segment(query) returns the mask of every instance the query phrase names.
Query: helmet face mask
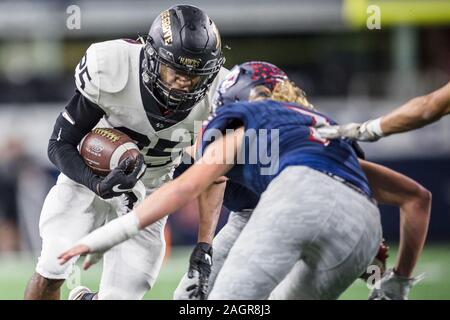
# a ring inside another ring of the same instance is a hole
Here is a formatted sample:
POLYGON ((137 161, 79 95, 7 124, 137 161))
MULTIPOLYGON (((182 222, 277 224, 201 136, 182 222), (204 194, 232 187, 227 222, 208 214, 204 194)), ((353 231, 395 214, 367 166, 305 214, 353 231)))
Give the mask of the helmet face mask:
POLYGON ((144 46, 144 55, 142 79, 145 86, 160 106, 174 113, 180 112, 184 113, 189 112, 203 99, 225 60, 221 52, 221 45, 220 36, 213 22, 204 12, 194 6, 180 5, 171 8, 161 13, 153 23, 144 46))
POLYGON ((181 91, 190 92, 194 91, 202 85, 207 79, 206 77, 198 75, 184 73, 183 71, 176 70, 168 65, 164 64, 160 64, 160 77, 162 81, 167 85, 171 87, 181 91))

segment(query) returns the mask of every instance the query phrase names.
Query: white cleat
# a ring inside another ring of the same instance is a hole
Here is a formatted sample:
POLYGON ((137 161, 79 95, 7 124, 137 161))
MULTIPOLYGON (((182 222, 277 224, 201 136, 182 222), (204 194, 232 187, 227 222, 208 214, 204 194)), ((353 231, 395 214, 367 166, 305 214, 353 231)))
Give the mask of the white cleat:
POLYGON ((85 294, 92 293, 93 293, 90 289, 84 286, 78 286, 76 287, 70 291, 68 298, 68 300, 82 300, 82 298, 85 294))

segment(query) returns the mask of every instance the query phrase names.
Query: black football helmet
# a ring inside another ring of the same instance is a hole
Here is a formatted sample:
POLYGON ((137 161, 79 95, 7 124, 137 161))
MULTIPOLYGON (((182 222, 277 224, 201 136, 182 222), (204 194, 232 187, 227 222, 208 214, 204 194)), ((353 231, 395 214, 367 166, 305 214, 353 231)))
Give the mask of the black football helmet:
MULTIPOLYGON (((183 112, 188 112, 204 97, 220 69, 225 61, 222 52, 220 35, 213 21, 200 9, 194 6, 186 5, 176 5, 164 11, 156 18, 151 27, 144 46, 144 55, 142 79, 145 86, 160 106, 174 113, 183 112), (167 81, 168 76, 173 78, 177 75, 182 76, 189 84, 188 88, 183 90, 173 88, 167 81)), ((157 118, 164 120, 161 115, 153 115, 157 118)))

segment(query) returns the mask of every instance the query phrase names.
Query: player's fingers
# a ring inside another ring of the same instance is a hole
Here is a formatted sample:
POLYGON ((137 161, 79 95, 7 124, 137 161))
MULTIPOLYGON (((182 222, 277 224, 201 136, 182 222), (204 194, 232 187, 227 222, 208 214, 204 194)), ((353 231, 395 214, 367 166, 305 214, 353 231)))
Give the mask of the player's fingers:
POLYGON ((74 249, 71 249, 63 253, 57 258, 61 260, 60 263, 60 264, 64 264, 65 263, 71 258, 74 256, 73 252, 72 250, 74 249))
POLYGON ((73 257, 68 253, 64 253, 62 254, 58 257, 60 265, 64 265, 68 260, 71 260, 69 259, 73 257))
POLYGON ((137 177, 135 178, 140 179, 145 172, 146 168, 146 166, 144 162, 144 157, 140 154, 136 160, 134 169, 132 173, 132 176, 137 177))
POLYGON ((192 299, 196 299, 198 295, 198 289, 197 285, 191 285, 186 288, 186 291, 189 292, 188 297, 188 298, 192 300, 192 299))
POLYGON ((200 300, 204 300, 206 299, 207 291, 208 291, 207 288, 208 288, 207 285, 203 284, 201 284, 199 289, 199 293, 198 295, 200 300))
POLYGON ((138 200, 137 196, 132 192, 125 193, 127 202, 126 206, 131 210, 133 209, 134 205, 138 200))
POLYGON ((188 296, 190 300, 201 300, 201 295, 198 289, 199 288, 195 288, 189 295, 190 296, 188 296))
POLYGON ((329 139, 335 139, 340 137, 340 135, 339 126, 324 126, 322 127, 316 129, 316 130, 322 138, 329 139))
POLYGON ((350 124, 339 126, 339 135, 342 137, 344 137, 352 139, 356 139, 360 137, 360 134, 359 129, 361 126, 361 124, 357 123, 350 123, 350 124))
POLYGON ((74 257, 82 254, 89 253, 90 250, 89 249, 86 245, 78 245, 74 247, 65 252, 59 256, 60 261, 61 260, 60 264, 64 264, 65 263, 69 260, 74 257))
POLYGON ((83 268, 85 270, 89 269, 91 266, 97 263, 102 259, 103 253, 88 253, 84 261, 83 268))
POLYGON ((79 255, 78 251, 73 248, 69 250, 60 255, 58 258, 60 260, 60 264, 62 265, 64 264, 72 258, 78 255, 79 255))
POLYGON ((83 270, 88 270, 92 264, 89 262, 85 260, 83 264, 83 270))
POLYGON ((199 294, 199 299, 202 300, 206 300, 207 296, 205 291, 201 291, 199 294))
POLYGON ((118 170, 125 171, 129 166, 132 159, 131 157, 128 157, 126 158, 120 162, 116 169, 116 171, 118 170))
POLYGON ((228 178, 226 176, 222 176, 218 178, 214 181, 214 184, 221 184, 228 181, 228 178))

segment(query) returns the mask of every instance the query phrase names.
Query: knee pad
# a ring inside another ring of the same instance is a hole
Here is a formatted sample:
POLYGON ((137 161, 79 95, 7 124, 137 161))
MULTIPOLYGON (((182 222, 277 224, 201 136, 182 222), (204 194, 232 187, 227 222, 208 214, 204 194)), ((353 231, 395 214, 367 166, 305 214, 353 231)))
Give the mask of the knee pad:
POLYGON ((63 265, 60 265, 57 256, 62 253, 67 246, 59 246, 53 241, 52 245, 49 245, 44 242, 42 246, 42 250, 38 262, 36 266, 36 272, 45 278, 50 279, 64 280, 68 278, 71 273, 72 273, 73 267, 77 259, 75 257, 63 265))

